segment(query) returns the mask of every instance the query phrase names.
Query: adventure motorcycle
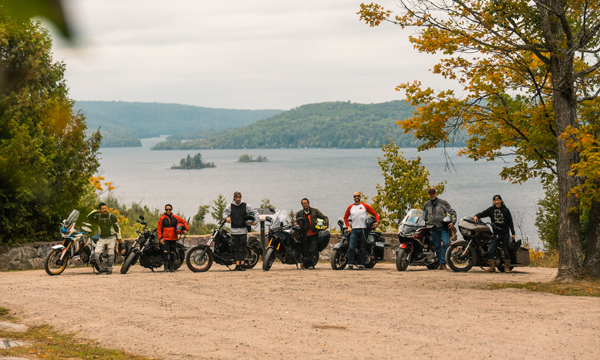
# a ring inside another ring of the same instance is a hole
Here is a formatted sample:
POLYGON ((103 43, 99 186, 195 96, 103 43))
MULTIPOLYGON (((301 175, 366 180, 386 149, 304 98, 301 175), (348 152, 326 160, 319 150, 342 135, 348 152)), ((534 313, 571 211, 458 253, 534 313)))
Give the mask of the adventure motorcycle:
MULTIPOLYGON (((383 260, 385 249, 391 245, 385 243, 381 232, 371 230, 375 220, 373 217, 369 217, 366 222, 367 228, 367 255, 365 261, 365 268, 373 268, 379 260, 383 260)), ((343 270, 347 265, 348 260, 347 258, 349 246, 349 241, 350 233, 347 228, 343 219, 339 218, 337 223, 341 230, 342 236, 341 241, 334 246, 331 258, 331 266, 333 270, 343 270)), ((360 246, 355 247, 355 259, 360 259, 360 246)))
POLYGON ((95 246, 94 244, 97 240, 97 235, 95 239, 90 236, 91 230, 91 224, 84 222, 78 231, 76 224, 80 214, 78 210, 73 210, 67 219, 63 220, 60 232, 63 240, 62 244, 53 246, 51 250, 44 259, 44 269, 49 276, 59 275, 64 271, 70 260, 72 264, 77 266, 86 265, 92 265, 94 273, 99 270, 108 259, 108 253, 103 253, 100 257, 100 264, 97 264, 95 258, 95 246))
POLYGON ((398 236, 400 244, 396 254, 396 267, 398 271, 405 271, 409 265, 414 266, 425 266, 429 269, 437 269, 439 265, 432 240, 431 231, 434 227, 433 225, 427 226, 424 217, 423 211, 418 209, 411 209, 404 218, 399 227, 398 236))
MULTIPOLYGON (((137 230, 138 236, 132 245, 130 249, 126 252, 121 270, 121 274, 126 274, 130 268, 139 260, 140 265, 145 268, 149 268, 153 273, 155 268, 161 268, 164 264, 163 255, 164 249, 158 238, 156 230, 148 231, 147 224, 144 220, 144 216, 139 215, 140 220, 135 221, 143 226, 143 230, 137 230)), ((180 236, 181 243, 177 242, 174 254, 175 256, 174 269, 177 270, 183 263, 185 256, 185 247, 183 243, 185 238, 180 236)))
MULTIPOLYGON (((232 238, 229 232, 222 227, 227 223, 223 220, 218 229, 211 230, 211 235, 206 244, 201 244, 194 247, 188 251, 186 261, 188 268, 193 272, 204 272, 210 269, 214 261, 218 264, 228 266, 235 264, 232 238), (213 244, 213 249, 210 248, 213 244)), ((250 238, 247 245, 247 253, 244 262, 245 268, 250 269, 257 265, 263 250, 260 240, 256 238, 250 238)))
MULTIPOLYGON (((470 270, 474 266, 479 266, 482 268, 489 266, 487 253, 489 245, 494 235, 491 228, 493 224, 480 221, 476 224, 472 216, 462 218, 457 225, 464 239, 451 242, 445 255, 448 266, 455 272, 465 272, 470 270)), ((518 266, 528 266, 530 262, 529 254, 529 250, 521 246, 521 240, 517 241, 509 240, 508 248, 510 253, 511 268, 518 266)), ((500 272, 505 272, 504 259, 506 258, 500 245, 495 250, 495 264, 500 272)))

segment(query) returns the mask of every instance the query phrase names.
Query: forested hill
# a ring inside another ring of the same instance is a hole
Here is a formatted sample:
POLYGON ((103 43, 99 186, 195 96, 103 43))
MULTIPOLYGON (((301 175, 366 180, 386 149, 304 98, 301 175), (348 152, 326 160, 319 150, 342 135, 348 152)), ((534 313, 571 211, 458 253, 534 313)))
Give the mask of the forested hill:
POLYGON ((413 108, 402 100, 376 104, 362 104, 346 102, 330 102, 304 105, 240 128, 226 131, 212 137, 187 141, 171 140, 155 145, 154 150, 220 148, 266 148, 301 147, 378 148, 390 138, 401 147, 414 147, 420 144, 411 134, 404 134, 401 128, 395 122, 412 116, 413 108))
POLYGON ((164 135, 175 135, 193 132, 241 127, 282 112, 284 110, 243 110, 210 108, 177 104, 110 101, 77 101, 74 108, 76 112, 80 108, 86 118, 87 129, 94 130, 101 126, 101 132, 104 136, 103 143, 112 139, 120 139, 122 144, 124 138, 143 138, 164 135))

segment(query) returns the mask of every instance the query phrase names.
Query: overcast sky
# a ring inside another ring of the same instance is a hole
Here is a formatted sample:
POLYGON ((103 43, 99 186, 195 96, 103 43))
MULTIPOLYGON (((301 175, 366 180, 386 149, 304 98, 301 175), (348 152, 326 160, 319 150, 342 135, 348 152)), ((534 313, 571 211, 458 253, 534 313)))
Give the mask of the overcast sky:
MULTIPOLYGON (((252 0, 207 1, 203 0, 65 0, 67 10, 78 34, 76 46, 70 46, 53 31, 55 60, 63 60, 67 66, 66 76, 72 98, 76 100, 110 100, 177 103, 218 108, 257 109, 288 109, 305 104, 328 101, 349 101, 361 103, 376 103, 404 98, 404 94, 394 91, 397 85, 406 81, 420 80, 425 84, 439 89, 451 86, 429 71, 437 59, 433 55, 420 54, 409 44, 408 37, 415 29, 402 29, 391 24, 373 28, 360 21, 358 14, 360 0, 304 0, 300 1, 252 0)), ((387 8, 399 11, 393 0, 378 2, 387 8)))

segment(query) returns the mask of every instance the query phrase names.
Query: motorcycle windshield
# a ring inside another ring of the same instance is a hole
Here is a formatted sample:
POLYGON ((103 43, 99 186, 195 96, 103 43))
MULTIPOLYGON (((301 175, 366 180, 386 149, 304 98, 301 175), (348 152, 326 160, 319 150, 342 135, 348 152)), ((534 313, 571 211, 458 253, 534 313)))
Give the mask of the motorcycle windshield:
POLYGON ((270 227, 272 229, 278 228, 282 226, 283 226, 285 220, 287 219, 288 215, 288 211, 286 210, 278 210, 272 220, 270 227))
POLYGON ((71 224, 76 223, 80 214, 81 213, 77 210, 73 210, 67 219, 65 225, 66 228, 68 228, 71 224))
POLYGON ((423 211, 418 209, 411 209, 405 217, 402 222, 403 225, 415 226, 419 226, 420 227, 425 226, 425 222, 424 215, 423 211))

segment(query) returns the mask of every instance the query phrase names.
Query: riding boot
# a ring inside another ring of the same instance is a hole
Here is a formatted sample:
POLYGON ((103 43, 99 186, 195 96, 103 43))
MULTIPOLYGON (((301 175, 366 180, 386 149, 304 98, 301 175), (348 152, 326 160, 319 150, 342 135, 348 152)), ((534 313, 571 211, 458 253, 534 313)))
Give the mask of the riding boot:
POLYGON ((115 255, 113 254, 108 256, 107 266, 106 273, 108 275, 112 274, 113 267, 115 258, 115 255))
POLYGON ((495 260, 491 259, 488 260, 489 266, 489 268, 484 272, 490 273, 494 273, 496 272, 495 267, 495 260))
POLYGON ((169 268, 170 272, 175 272, 175 263, 174 254, 172 253, 171 252, 170 257, 169 268))
POLYGON ((163 258, 164 268, 163 272, 169 272, 169 254, 165 252, 163 252, 163 258))
POLYGON ((504 266, 505 270, 504 271, 505 273, 509 273, 511 272, 510 267, 511 261, 509 260, 505 260, 504 262, 504 266))
POLYGON ((95 261, 97 265, 98 269, 98 274, 106 272, 106 270, 105 266, 102 266, 105 264, 101 264, 101 253, 96 253, 94 257, 95 257, 95 261))

